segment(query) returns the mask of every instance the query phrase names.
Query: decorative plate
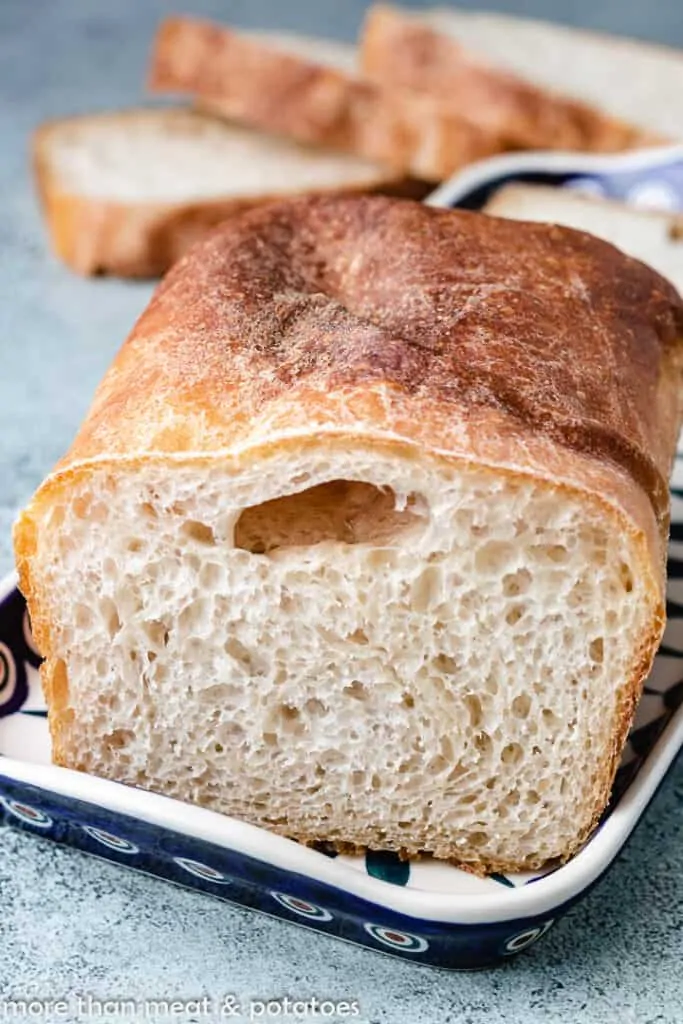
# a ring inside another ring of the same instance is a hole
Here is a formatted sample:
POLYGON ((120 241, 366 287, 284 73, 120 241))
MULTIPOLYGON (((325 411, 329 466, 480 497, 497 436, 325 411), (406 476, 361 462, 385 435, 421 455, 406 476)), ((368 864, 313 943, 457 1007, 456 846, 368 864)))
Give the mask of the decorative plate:
MULTIPOLYGON (((367 853, 364 857, 330 856, 212 811, 52 765, 46 713, 37 672, 40 658, 33 644, 24 602, 12 576, 0 584, 0 818, 14 826, 108 859, 376 950, 441 968, 470 969, 493 965, 531 946, 599 879, 617 856, 683 744, 683 447, 679 449, 672 480, 672 524, 668 568, 668 622, 662 645, 644 692, 617 776, 611 802, 595 835, 567 865, 535 874, 477 877, 442 862, 427 859, 406 863, 390 853, 367 853)), ((429 203, 477 208, 499 186, 512 180, 541 181, 683 209, 683 146, 613 158, 555 154, 526 154, 495 158, 469 168, 431 195, 429 203)))

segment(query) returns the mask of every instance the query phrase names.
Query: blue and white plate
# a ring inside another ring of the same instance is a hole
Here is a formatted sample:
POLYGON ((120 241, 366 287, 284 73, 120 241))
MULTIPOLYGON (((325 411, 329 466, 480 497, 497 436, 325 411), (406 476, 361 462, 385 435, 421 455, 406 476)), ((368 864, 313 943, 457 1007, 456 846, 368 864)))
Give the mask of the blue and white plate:
MULTIPOLYGON (((498 963, 533 945, 598 880, 615 859, 683 744, 683 446, 672 477, 672 534, 669 552, 668 621, 663 644, 646 686, 616 780, 611 803, 593 837, 566 866, 541 873, 480 878, 442 862, 427 859, 408 863, 389 853, 333 857, 209 810, 51 765, 46 713, 38 677, 39 656, 33 644, 24 602, 12 577, 0 584, 0 817, 11 825, 126 865, 367 947, 429 965, 455 969, 477 968, 498 963)), ((683 146, 614 158, 555 154, 526 154, 496 158, 471 167, 430 196, 431 204, 477 208, 500 186, 513 180, 538 181, 683 210, 683 146)))

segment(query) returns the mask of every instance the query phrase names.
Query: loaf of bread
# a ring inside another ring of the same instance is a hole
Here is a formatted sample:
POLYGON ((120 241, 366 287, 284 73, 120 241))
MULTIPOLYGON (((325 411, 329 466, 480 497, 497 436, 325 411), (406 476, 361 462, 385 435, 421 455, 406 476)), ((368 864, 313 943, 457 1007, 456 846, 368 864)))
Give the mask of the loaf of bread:
MULTIPOLYGON (((663 140, 673 119, 656 115, 658 109, 668 105, 661 99, 671 94, 657 78, 656 47, 577 32, 562 26, 516 18, 452 9, 413 11, 378 3, 369 10, 361 37, 361 69, 369 78, 401 90, 413 90, 437 97, 446 108, 464 109, 482 127, 496 134, 512 149, 549 149, 612 152, 663 140), (633 92, 650 95, 647 103, 631 104, 633 92)), ((675 67, 679 90, 683 78, 683 56, 661 50, 665 67, 675 67)))
POLYGON ((240 211, 275 199, 306 192, 353 191, 379 191, 421 197, 427 186, 406 180, 386 167, 351 155, 313 148, 237 126, 191 110, 143 108, 59 119, 40 126, 34 137, 34 167, 37 186, 54 250, 73 270, 85 274, 110 273, 133 277, 159 276, 211 227, 240 211))
POLYGON ((354 50, 322 40, 286 35, 248 35, 214 23, 186 17, 172 17, 163 22, 156 37, 148 82, 156 92, 172 92, 189 96, 203 108, 232 120, 308 144, 330 147, 391 166, 398 173, 432 181, 441 180, 472 161, 500 152, 504 147, 499 136, 483 126, 463 107, 446 106, 429 95, 397 89, 363 79, 354 69, 354 50))
POLYGON ((407 200, 368 196, 291 200, 236 216, 173 266, 106 376, 74 445, 24 510, 14 533, 18 568, 40 650, 56 762, 216 809, 301 841, 428 853, 482 870, 520 870, 570 856, 590 833, 604 809, 634 708, 663 630, 669 472, 681 419, 680 383, 683 305, 670 283, 608 244, 575 230, 423 206, 407 200))

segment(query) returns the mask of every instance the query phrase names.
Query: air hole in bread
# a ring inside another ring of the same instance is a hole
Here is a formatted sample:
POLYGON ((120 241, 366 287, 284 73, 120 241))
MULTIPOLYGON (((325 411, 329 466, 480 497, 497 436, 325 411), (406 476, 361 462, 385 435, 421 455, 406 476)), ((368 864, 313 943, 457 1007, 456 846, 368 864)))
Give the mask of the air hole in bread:
POLYGON ((101 616, 110 638, 112 638, 121 630, 121 622, 119 617, 118 610, 113 600, 107 597, 102 597, 100 604, 100 610, 101 616))
POLYGON ((481 731, 474 736, 474 747, 480 755, 490 755, 492 748, 492 740, 488 733, 481 731))
POLYGON ((167 646, 169 641, 169 631, 167 625, 161 620, 151 619, 141 625, 153 648, 161 649, 167 646))
POLYGON ((439 740, 439 746, 441 754, 451 765, 455 758, 455 753, 453 743, 450 737, 446 736, 441 736, 439 740))
POLYGON ((426 767, 427 772, 436 775, 444 773, 448 767, 448 761, 440 754, 438 754, 431 758, 426 767))
POLYGON ((512 702, 511 709, 514 717, 524 719, 528 717, 531 707, 531 698, 526 694, 519 694, 512 702))
POLYGON ((309 698, 306 702, 304 706, 305 711, 309 714, 310 717, 322 717, 327 714, 328 708, 322 701, 316 698, 309 698))
POLYGON ((212 528, 204 523, 192 520, 188 520, 183 526, 181 531, 183 535, 201 544, 210 546, 215 545, 215 536, 212 528))
POLYGON ((456 661, 452 656, 440 653, 433 660, 434 667, 440 672, 449 675, 455 674, 458 670, 458 665, 456 661))
POLYGON ((503 578, 503 592, 505 596, 516 596, 525 593, 528 589, 532 579, 530 572, 525 569, 521 569, 513 573, 506 574, 503 578))
POLYGON ((244 509, 235 525, 234 540, 235 547, 256 554, 265 554, 291 547, 308 547, 328 541, 349 544, 392 544, 408 529, 417 525, 424 514, 424 501, 414 494, 402 497, 388 487, 379 487, 365 482, 337 479, 244 509))
POLYGON ((350 684, 343 687, 343 693, 348 696, 360 701, 367 699, 368 695, 366 688, 360 681, 355 680, 350 684))
POLYGON ((477 728, 480 724, 482 720, 482 707, 480 699, 475 695, 471 694, 464 697, 464 703, 469 713, 470 723, 473 728, 477 728))
POLYGON ((412 585, 411 603, 415 612, 422 613, 428 611, 438 600, 441 588, 442 576, 437 566, 429 565, 421 572, 412 585))
POLYGON ((522 747, 519 743, 513 742, 504 747, 501 753, 501 761, 505 764, 513 765, 521 762, 524 756, 524 752, 522 747))
POLYGON ((550 562, 556 564, 566 563, 569 557, 569 552, 566 546, 558 544, 537 544, 530 547, 530 554, 533 559, 541 564, 550 562))
POLYGON ((631 593, 633 589, 633 576, 630 568, 627 564, 622 562, 620 565, 619 573, 623 588, 626 593, 631 593))
POLYGON ((230 637, 224 644, 224 648, 225 652, 243 667, 249 671, 253 670, 253 661, 251 653, 236 637, 230 637))
POLYGON ((469 834, 468 839, 470 844, 475 847, 479 847, 485 845, 488 841, 488 835, 484 832, 475 832, 469 834))
POLYGON ((525 612, 526 608, 524 604, 519 604, 514 606, 506 613, 505 620, 508 625, 513 626, 522 618, 525 612))
POLYGON ((602 664, 604 659, 604 642, 602 636, 591 640, 589 647, 589 655, 592 661, 597 664, 602 664))
POLYGON ((502 541, 488 541, 480 546, 475 555, 475 567, 478 572, 488 575, 498 575, 509 566, 510 562, 515 558, 515 545, 502 541))
POLYGON ((105 742, 109 749, 115 749, 120 750, 135 740, 135 735, 131 730, 116 729, 105 738, 105 742))
POLYGON ((552 709, 548 708, 543 708, 542 713, 541 713, 543 722, 548 729, 557 731, 559 726, 561 726, 561 721, 552 709))

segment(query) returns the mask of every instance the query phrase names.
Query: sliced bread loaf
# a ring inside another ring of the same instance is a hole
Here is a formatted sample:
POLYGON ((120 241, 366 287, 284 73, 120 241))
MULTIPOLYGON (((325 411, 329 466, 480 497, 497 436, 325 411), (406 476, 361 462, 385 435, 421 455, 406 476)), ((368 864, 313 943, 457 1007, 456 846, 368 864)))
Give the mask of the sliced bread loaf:
POLYGON ((614 201, 583 195, 570 189, 536 185, 512 184, 500 189, 485 206, 485 213, 526 221, 538 221, 563 225, 588 232, 610 242, 629 255, 651 266, 675 285, 683 295, 683 216, 652 210, 639 209, 614 201))
POLYGON ((157 276, 164 272, 187 248, 211 227, 242 209, 288 195, 306 192, 384 190, 423 195, 426 187, 406 181, 384 167, 365 159, 308 147, 233 125, 201 113, 180 109, 135 109, 67 118, 42 125, 34 137, 34 162, 37 185, 55 252, 71 267, 82 274, 113 273, 125 276, 157 276))
POLYGON ((152 58, 149 81, 152 90, 188 94, 204 108, 237 121, 307 143, 329 146, 389 165, 401 173, 437 182, 469 162, 499 152, 503 148, 499 136, 482 127, 463 110, 447 109, 429 95, 395 90, 363 79, 351 70, 352 52, 323 40, 243 34, 209 22, 188 18, 169 18, 160 26, 152 58))
MULTIPOLYGON (((509 72, 545 91, 588 105, 591 110, 639 128, 646 140, 653 137, 683 140, 683 110, 676 100, 683 90, 683 52, 668 47, 572 28, 562 25, 509 15, 444 7, 415 12, 421 24, 457 44, 457 50, 442 49, 433 74, 443 85, 447 85, 449 72, 442 57, 449 52, 458 63, 460 48, 482 56, 489 65, 509 72)), ((402 78, 415 72, 408 50, 396 55, 393 71, 387 62, 383 63, 384 73, 402 78)), ((433 44, 429 43, 428 55, 436 57, 433 44)), ((419 74, 429 73, 421 60, 419 74)))
POLYGON ((588 234, 379 197, 333 197, 275 203, 231 219, 172 268, 115 361, 69 454, 42 485, 15 530, 18 567, 39 648, 57 762, 204 805, 298 839, 431 854, 483 869, 522 869, 569 856, 591 831, 603 810, 636 702, 664 626, 664 562, 669 502, 667 482, 679 427, 683 307, 674 289, 655 272, 588 234))
MULTIPOLYGON (((366 18, 361 39, 361 68, 368 77, 396 88, 418 91, 438 98, 445 108, 467 113, 470 118, 502 139, 507 148, 534 148, 606 152, 623 150, 652 139, 652 133, 633 126, 625 113, 624 120, 602 110, 601 95, 592 96, 590 104, 561 93, 564 79, 560 76, 548 83, 536 75, 537 53, 528 63, 507 61, 505 33, 501 30, 501 45, 493 54, 478 46, 479 38, 475 33, 471 42, 466 32, 460 33, 461 18, 467 24, 468 14, 441 12, 413 13, 383 4, 371 8, 366 18)), ((557 41, 562 40, 562 28, 556 30, 557 41)), ((561 54, 555 54, 557 64, 562 67, 561 54)))

